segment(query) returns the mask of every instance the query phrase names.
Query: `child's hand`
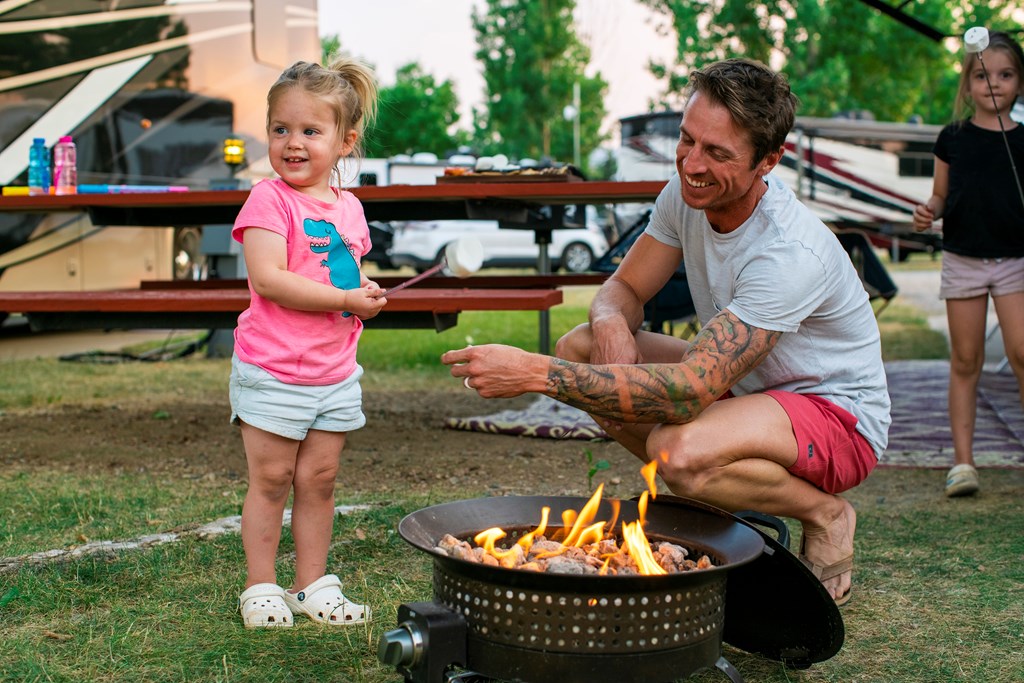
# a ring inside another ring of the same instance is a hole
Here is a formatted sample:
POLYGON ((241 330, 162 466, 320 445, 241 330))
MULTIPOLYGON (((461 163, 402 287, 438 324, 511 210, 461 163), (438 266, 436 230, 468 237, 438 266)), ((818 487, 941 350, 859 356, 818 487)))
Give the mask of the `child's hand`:
POLYGON ((916 205, 913 215, 913 226, 915 231, 920 232, 927 230, 931 228, 935 219, 934 211, 931 207, 925 204, 916 205))
POLYGON ((382 290, 375 282, 370 281, 358 289, 348 290, 347 301, 349 312, 364 320, 375 317, 387 303, 386 297, 381 295, 382 290))
POLYGON ((369 288, 373 295, 377 297, 383 296, 385 293, 383 289, 374 281, 368 279, 363 282, 361 286, 364 288, 369 288))

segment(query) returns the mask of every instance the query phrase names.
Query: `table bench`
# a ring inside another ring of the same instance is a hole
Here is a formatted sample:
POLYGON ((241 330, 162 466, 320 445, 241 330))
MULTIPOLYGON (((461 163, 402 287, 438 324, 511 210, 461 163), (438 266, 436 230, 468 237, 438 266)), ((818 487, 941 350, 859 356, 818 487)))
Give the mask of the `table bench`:
MULTIPOLYGON (((483 182, 460 184, 372 186, 350 189, 362 202, 367 220, 453 219, 482 218, 519 222, 524 229, 533 229, 540 245, 543 236, 562 223, 558 209, 570 204, 643 203, 654 201, 666 181, 545 182, 483 182), (545 207, 550 215, 540 221, 545 207)), ((2 197, 0 212, 24 213, 87 212, 94 226, 179 226, 232 224, 250 191, 246 190, 197 191, 170 193, 94 194, 2 197)), ((232 327, 238 310, 171 310, 157 306, 158 300, 145 296, 131 308, 104 295, 89 294, 95 306, 123 306, 104 311, 68 310, 77 295, 49 292, 54 308, 25 310, 44 305, 21 293, 0 294, 0 311, 27 313, 33 329, 123 329, 191 327, 221 329, 232 327)), ((492 290, 460 295, 466 310, 538 310, 539 349, 546 353, 550 344, 549 308, 561 302, 560 284, 535 284, 502 298, 492 290)), ((400 310, 420 294, 405 295, 407 289, 392 300, 389 312, 369 321, 369 326, 431 327, 445 330, 457 321, 457 310, 400 310)), ((559 277, 549 273, 545 250, 538 262, 539 277, 559 277)), ((434 282, 428 287, 416 287, 414 292, 437 291, 442 283, 434 282)), ((189 306, 212 305, 208 294, 189 306)), ((452 283, 453 287, 476 289, 474 285, 452 283)), ((508 283, 501 288, 521 289, 508 283)))
MULTIPOLYGON (((467 279, 436 275, 425 279, 413 285, 417 289, 548 289, 572 286, 600 286, 611 274, 603 273, 558 274, 475 275, 467 279)), ((248 288, 247 280, 243 278, 223 278, 202 280, 145 280, 140 283, 140 288, 144 290, 167 290, 248 288)), ((384 289, 393 288, 408 279, 407 277, 387 275, 375 275, 370 278, 384 289)))
MULTIPOLYGON (((131 290, 93 291, 0 292, 0 311, 25 315, 34 331, 99 329, 229 329, 235 326, 238 315, 249 306, 250 294, 243 281, 233 286, 147 287, 131 290)), ((396 293, 378 316, 366 321, 366 326, 399 329, 432 328, 440 332, 454 326, 461 311, 545 311, 563 302, 563 291, 551 286, 528 288, 410 288, 396 293)))

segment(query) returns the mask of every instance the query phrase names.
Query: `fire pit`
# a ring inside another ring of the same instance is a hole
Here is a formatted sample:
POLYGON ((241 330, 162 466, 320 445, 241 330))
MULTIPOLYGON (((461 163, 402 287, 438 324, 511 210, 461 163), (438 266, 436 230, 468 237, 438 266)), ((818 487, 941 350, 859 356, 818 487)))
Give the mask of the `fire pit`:
MULTIPOLYGON (((498 525, 515 539, 537 525, 541 508, 548 506, 554 519, 565 510, 579 510, 587 500, 573 497, 509 497, 470 500, 434 506, 411 514, 401 521, 398 531, 407 542, 433 556, 433 602, 402 605, 399 612, 400 628, 383 635, 378 653, 381 660, 396 667, 410 682, 443 683, 450 667, 466 668, 486 678, 511 681, 594 682, 632 680, 670 681, 716 665, 734 681, 743 680, 721 655, 728 573, 761 557, 765 550, 763 535, 727 514, 696 505, 652 503, 647 509, 644 530, 651 541, 668 541, 688 549, 692 556, 709 555, 713 568, 656 576, 565 576, 488 566, 438 554, 433 550, 445 533, 464 539, 498 525)), ((625 523, 639 519, 638 504, 621 500, 618 516, 625 523)), ((615 516, 609 501, 603 501, 599 513, 608 518, 615 516)))

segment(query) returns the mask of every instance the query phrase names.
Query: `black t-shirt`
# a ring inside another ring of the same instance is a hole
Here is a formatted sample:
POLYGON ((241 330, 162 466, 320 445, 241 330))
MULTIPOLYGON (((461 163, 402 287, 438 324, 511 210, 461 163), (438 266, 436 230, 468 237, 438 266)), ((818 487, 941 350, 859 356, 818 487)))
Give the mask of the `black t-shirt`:
MULTIPOLYGON (((949 165, 949 183, 943 218, 943 249, 960 255, 979 258, 1024 257, 1024 209, 1002 133, 980 128, 968 121, 949 124, 940 133, 934 147, 934 155, 949 165)), ((1018 174, 1024 173, 1024 125, 1018 125, 1006 132, 1018 174)))

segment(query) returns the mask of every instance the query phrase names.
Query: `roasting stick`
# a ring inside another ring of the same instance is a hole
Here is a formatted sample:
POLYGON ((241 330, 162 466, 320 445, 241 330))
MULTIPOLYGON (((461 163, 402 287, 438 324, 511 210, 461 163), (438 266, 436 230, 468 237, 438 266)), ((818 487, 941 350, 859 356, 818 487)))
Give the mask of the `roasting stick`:
POLYGON ((459 278, 467 278, 481 268, 483 260, 483 251, 481 243, 476 238, 463 236, 447 245, 444 256, 441 262, 420 274, 382 292, 381 296, 388 296, 438 273, 443 271, 459 278))
POLYGON ((1014 160, 1013 155, 989 76, 984 63, 983 53, 990 43, 988 30, 983 27, 972 27, 964 34, 964 48, 967 53, 976 53, 982 66, 989 92, 1000 128, 1001 134, 1008 153, 1011 169, 1022 204, 1024 204, 1024 190, 1021 185, 1021 181, 1014 160))

